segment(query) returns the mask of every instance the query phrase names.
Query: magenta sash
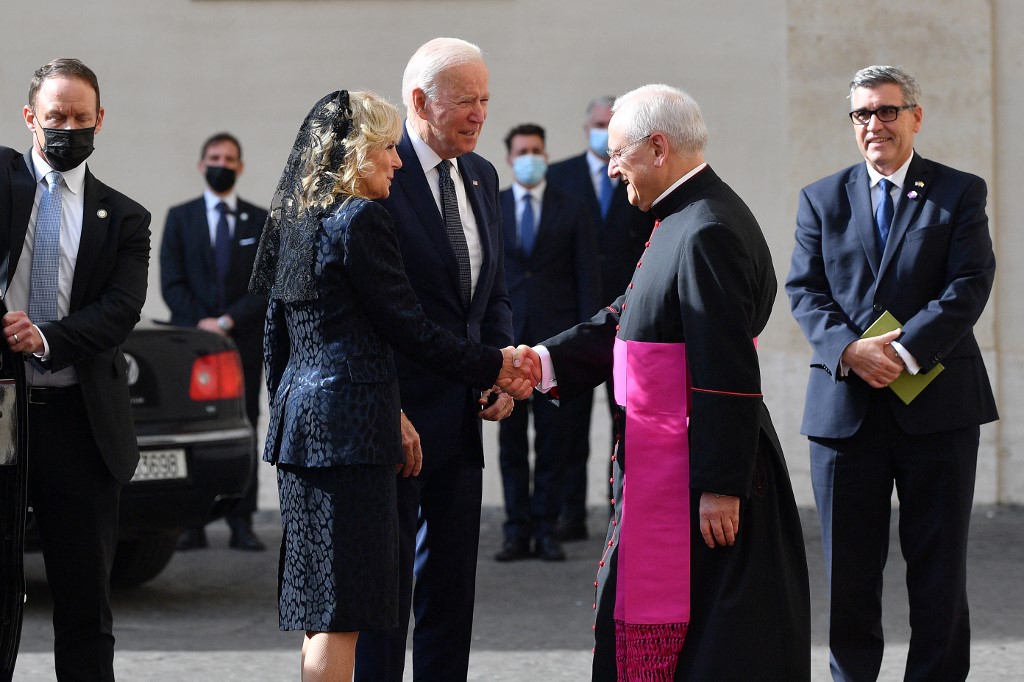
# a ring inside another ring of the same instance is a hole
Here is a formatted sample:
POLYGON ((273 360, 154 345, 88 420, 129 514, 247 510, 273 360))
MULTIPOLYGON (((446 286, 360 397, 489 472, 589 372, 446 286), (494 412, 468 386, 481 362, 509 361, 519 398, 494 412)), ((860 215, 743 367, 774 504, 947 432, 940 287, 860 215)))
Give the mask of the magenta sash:
POLYGON ((614 385, 616 402, 626 408, 627 463, 619 518, 615 606, 617 667, 619 680, 672 680, 690 620, 690 519, 688 407, 689 383, 684 344, 625 341, 616 338, 614 350, 614 385))

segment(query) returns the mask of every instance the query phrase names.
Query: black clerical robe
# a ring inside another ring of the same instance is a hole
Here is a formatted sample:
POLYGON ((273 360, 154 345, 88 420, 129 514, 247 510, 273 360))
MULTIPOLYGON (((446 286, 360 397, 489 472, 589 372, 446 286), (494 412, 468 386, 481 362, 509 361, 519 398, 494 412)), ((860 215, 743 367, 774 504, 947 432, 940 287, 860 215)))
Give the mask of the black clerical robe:
POLYGON ((625 407, 626 427, 615 456, 615 509, 599 571, 596 608, 594 680, 627 679, 642 671, 650 679, 808 680, 810 676, 809 588, 801 525, 781 447, 762 397, 756 340, 768 321, 776 291, 775 273, 764 236, 745 203, 707 166, 651 208, 659 219, 624 296, 589 321, 547 341, 562 400, 600 381, 615 365, 617 402, 625 407), (701 492, 740 496, 740 524, 735 546, 709 549, 700 535, 698 508, 701 492))

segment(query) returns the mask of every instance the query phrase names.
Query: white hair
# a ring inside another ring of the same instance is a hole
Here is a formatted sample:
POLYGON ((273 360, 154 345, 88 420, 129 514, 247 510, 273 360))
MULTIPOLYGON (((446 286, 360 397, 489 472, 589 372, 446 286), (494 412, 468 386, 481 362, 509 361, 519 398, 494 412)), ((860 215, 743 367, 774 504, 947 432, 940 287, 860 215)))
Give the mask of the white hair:
POLYGON ((662 132, 674 148, 685 154, 703 153, 708 141, 708 132, 699 107, 695 100, 683 90, 663 84, 649 84, 633 90, 617 98, 612 108, 613 116, 625 115, 624 133, 630 142, 638 140, 655 132, 662 132))
POLYGON ((409 60, 403 75, 402 93, 403 101, 409 111, 413 110, 412 92, 419 87, 429 98, 436 98, 439 76, 448 69, 470 63, 483 63, 483 53, 478 46, 461 39, 444 37, 431 40, 420 47, 409 60))

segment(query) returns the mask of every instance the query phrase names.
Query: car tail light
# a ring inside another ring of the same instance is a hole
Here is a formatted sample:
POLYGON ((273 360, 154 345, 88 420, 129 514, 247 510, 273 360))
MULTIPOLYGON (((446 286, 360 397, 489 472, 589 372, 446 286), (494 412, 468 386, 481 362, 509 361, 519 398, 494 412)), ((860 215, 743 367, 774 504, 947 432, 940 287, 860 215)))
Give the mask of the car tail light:
POLYGON ((237 352, 227 351, 207 355, 197 358, 193 364, 189 392, 190 399, 194 401, 205 401, 237 398, 243 396, 244 386, 241 363, 237 352))

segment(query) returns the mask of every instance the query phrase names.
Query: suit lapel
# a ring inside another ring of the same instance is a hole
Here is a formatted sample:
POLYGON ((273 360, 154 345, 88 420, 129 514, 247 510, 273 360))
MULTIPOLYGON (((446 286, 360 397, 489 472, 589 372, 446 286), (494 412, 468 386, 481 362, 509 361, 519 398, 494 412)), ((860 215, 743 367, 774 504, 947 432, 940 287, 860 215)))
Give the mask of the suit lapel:
POLYGON ((884 274, 898 251, 909 227, 919 214, 929 186, 928 178, 930 169, 928 162, 915 153, 907 172, 904 184, 895 207, 894 217, 879 269, 879 276, 884 274), (912 193, 914 198, 909 198, 912 193))
POLYGON ((865 252, 868 263, 873 275, 877 278, 879 268, 880 254, 870 195, 869 179, 863 163, 856 166, 852 172, 850 180, 846 183, 846 189, 851 210, 851 219, 858 237, 865 252))
POLYGON ((210 227, 206 209, 205 197, 201 196, 188 207, 189 214, 187 223, 190 234, 187 235, 186 244, 197 250, 196 257, 203 265, 206 282, 210 282, 211 287, 215 287, 214 279, 215 273, 214 255, 210 235, 210 227))
POLYGON ((90 275, 96 271, 94 264, 98 262, 101 249, 111 225, 111 208, 107 203, 108 192, 106 186, 95 178, 87 168, 83 190, 84 194, 84 204, 82 222, 82 229, 77 258, 77 262, 87 267, 75 267, 69 307, 72 312, 79 309, 87 289, 90 275))
MULTIPOLYGON (((482 183, 463 156, 457 159, 460 174, 462 178, 467 196, 476 221, 478 237, 481 245, 482 257, 478 278, 478 282, 485 281, 494 257, 489 229, 489 217, 493 211, 485 211, 485 199, 482 194, 483 190, 482 183)), ((476 298, 475 291, 471 305, 476 298)))
POLYGON ((10 178, 12 203, 11 212, 11 221, 8 234, 9 242, 7 271, 2 293, 5 295, 22 252, 36 192, 34 167, 30 149, 23 157, 13 157, 10 178))
POLYGON ((515 197, 511 187, 501 193, 499 200, 501 204, 503 237, 506 250, 506 253, 513 253, 519 258, 518 241, 518 227, 515 215, 515 197), (514 248, 514 251, 509 251, 510 248, 514 248))

